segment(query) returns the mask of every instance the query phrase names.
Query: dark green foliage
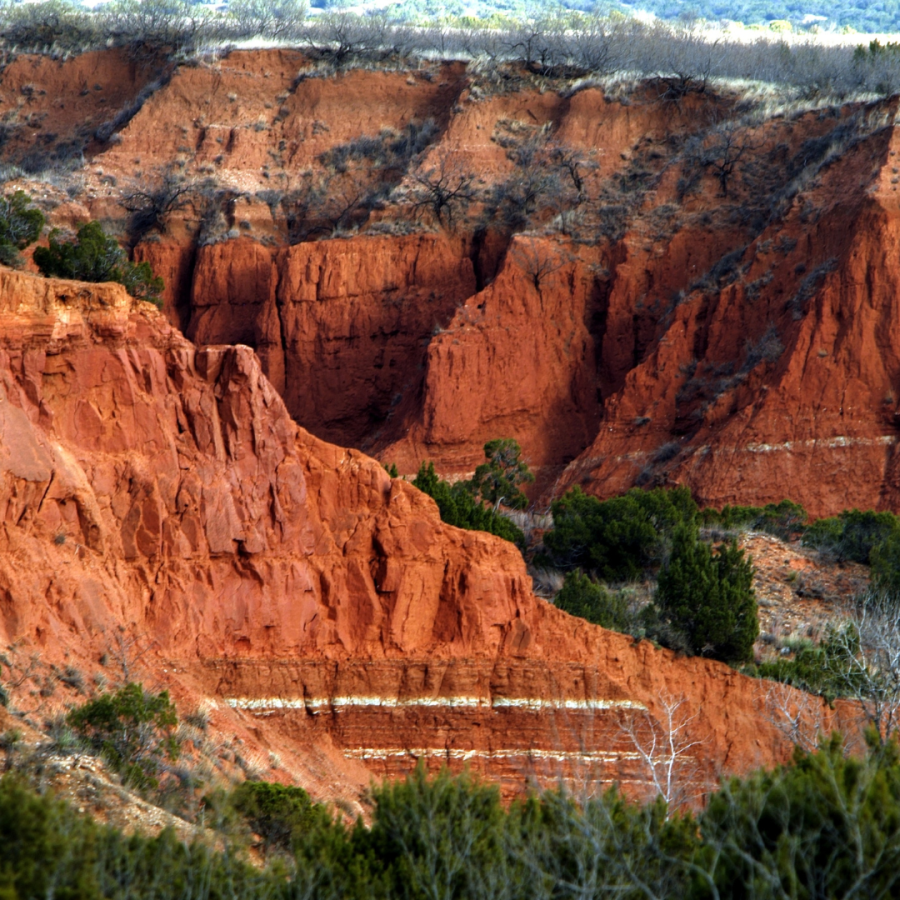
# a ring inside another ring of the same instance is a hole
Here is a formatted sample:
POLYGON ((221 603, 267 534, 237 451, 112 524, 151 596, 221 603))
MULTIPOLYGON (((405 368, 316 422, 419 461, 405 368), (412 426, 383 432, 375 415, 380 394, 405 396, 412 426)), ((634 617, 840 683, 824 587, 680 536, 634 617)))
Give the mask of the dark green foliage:
POLYGON ((114 694, 104 694, 71 711, 66 720, 68 725, 98 753, 102 754, 116 771, 120 772, 129 783, 141 790, 159 787, 158 777, 163 759, 176 760, 178 755, 178 744, 173 734, 178 722, 176 712, 167 691, 154 694, 145 691, 140 684, 129 683, 114 694))
POLYGON ((821 695, 830 701, 848 693, 853 694, 853 679, 862 679, 862 674, 853 662, 859 648, 859 636, 853 625, 848 623, 839 628, 830 627, 824 639, 817 645, 801 646, 795 653, 793 658, 781 658, 749 667, 746 673, 783 682, 808 692, 821 695))
POLYGON ((562 610, 608 629, 623 631, 627 630, 629 623, 627 604, 621 596, 611 594, 603 585, 594 581, 581 571, 577 569, 566 574, 564 585, 554 599, 555 605, 562 610))
POLYGON ((487 461, 476 468, 470 488, 475 495, 496 507, 501 504, 512 509, 525 509, 529 501, 520 488, 521 484, 534 482, 534 477, 521 457, 521 446, 513 439, 498 439, 487 442, 484 446, 484 451, 487 461))
POLYGON ((845 757, 838 736, 816 754, 796 754, 793 766, 756 774, 745 780, 729 779, 712 798, 700 821, 703 843, 696 861, 712 875, 722 898, 835 898, 864 897, 868 900, 887 900, 900 894, 900 768, 894 743, 863 758, 845 757))
POLYGON ((9 244, 21 251, 38 239, 45 221, 43 213, 35 207, 31 206, 31 198, 22 191, 17 191, 10 195, 0 197, 0 244, 9 244))
POLYGON ((399 477, 399 473, 396 464, 392 463, 389 467, 386 463, 384 466, 385 469, 391 478, 395 478, 399 477))
POLYGON ((662 620, 687 636, 692 653, 706 656, 732 663, 749 661, 752 656, 752 648, 759 631, 756 600, 752 587, 752 564, 734 543, 723 544, 715 552, 706 544, 697 540, 694 530, 684 524, 675 532, 669 565, 660 572, 656 600, 662 620))
POLYGON ((700 524, 707 527, 718 526, 728 531, 743 527, 772 534, 784 540, 791 540, 804 530, 808 515, 802 506, 786 499, 776 504, 772 503, 763 507, 741 506, 726 506, 720 511, 710 508, 702 510, 699 515, 700 524))
POLYGON ((838 562, 849 561, 870 565, 872 550, 891 535, 900 533, 900 518, 889 512, 861 511, 857 509, 844 510, 839 516, 821 519, 815 522, 806 529, 802 541, 804 545, 816 548, 821 552, 833 555, 838 562))
POLYGON ((77 815, 70 806, 49 796, 38 796, 17 779, 7 774, 0 782, 0 896, 5 900, 52 897, 61 900, 127 900, 141 896, 158 900, 184 900, 188 898, 265 898, 287 894, 283 879, 257 871, 233 854, 215 852, 199 839, 188 845, 181 843, 169 828, 153 839, 140 835, 126 836, 112 828, 98 825, 89 817, 77 815))
POLYGON ((136 264, 128 261, 124 251, 113 238, 107 236, 98 222, 90 222, 80 227, 74 240, 65 240, 57 228, 50 232, 48 248, 38 247, 34 253, 34 261, 44 276, 66 278, 92 282, 117 282, 123 284, 132 296, 161 305, 160 294, 163 289, 163 280, 153 274, 148 262, 136 264))
POLYGON ((21 261, 18 252, 38 240, 45 221, 43 213, 35 207, 31 206, 31 198, 22 191, 17 191, 9 195, 0 196, 0 263, 10 266, 17 266, 21 261))
POLYGON ((217 852, 200 840, 183 845, 167 830, 158 837, 129 836, 97 824, 50 797, 40 797, 10 775, 0 780, 0 896, 5 900, 44 897, 72 900, 151 898, 158 900, 276 900, 305 897, 326 900, 538 900, 542 898, 732 898, 859 898, 887 900, 900 894, 900 764, 895 743, 875 746, 864 756, 845 757, 839 736, 812 754, 797 752, 791 765, 724 782, 697 817, 669 809, 661 799, 644 806, 626 800, 614 789, 579 804, 563 791, 552 791, 503 807, 496 787, 444 773, 429 779, 421 766, 404 781, 375 788, 372 825, 349 828, 322 813, 297 835, 295 864, 282 860, 256 871, 229 845, 217 852))
POLYGON ((246 819, 252 830, 263 838, 265 852, 276 850, 287 852, 294 846, 302 834, 308 831, 321 821, 323 816, 331 822, 323 807, 312 802, 307 792, 301 788, 266 782, 251 782, 247 781, 235 788, 231 795, 231 801, 235 809, 246 819))
POLYGON ((423 462, 416 478, 412 483, 417 488, 432 497, 437 503, 442 521, 461 528, 484 531, 494 534, 520 545, 524 544, 524 533, 508 519, 488 508, 472 496, 468 482, 458 482, 452 485, 440 479, 436 474, 433 463, 423 462))
POLYGON ((607 582, 617 582, 641 577, 647 570, 659 565, 665 557, 674 529, 683 524, 695 529, 697 507, 686 488, 645 490, 633 489, 621 496, 604 501, 586 495, 576 486, 562 498, 552 503, 554 527, 544 538, 547 562, 557 568, 568 569, 577 567, 594 573, 607 582))
POLYGON ((872 583, 876 590, 882 591, 896 598, 900 598, 900 530, 894 530, 882 541, 874 546, 870 552, 871 574, 872 583))

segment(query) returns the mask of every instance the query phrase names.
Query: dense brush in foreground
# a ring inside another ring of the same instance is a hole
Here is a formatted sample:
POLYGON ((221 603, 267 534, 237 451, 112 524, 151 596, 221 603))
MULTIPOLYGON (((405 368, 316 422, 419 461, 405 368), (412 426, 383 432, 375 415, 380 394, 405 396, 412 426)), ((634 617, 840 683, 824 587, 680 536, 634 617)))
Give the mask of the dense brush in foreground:
MULTIPOLYGON (((247 821, 270 852, 264 869, 249 865, 246 847, 221 801, 209 803, 209 821, 220 829, 213 842, 180 843, 169 830, 152 839, 102 826, 49 796, 39 796, 9 774, 0 783, 0 894, 4 898, 217 898, 221 897, 388 898, 455 898, 732 897, 736 898, 893 897, 900 881, 900 763, 893 743, 870 751, 864 758, 847 758, 837 736, 812 755, 798 752, 792 765, 723 783, 699 815, 669 810, 661 800, 644 807, 627 802, 614 790, 588 800, 553 791, 503 809, 496 788, 444 773, 430 781, 421 768, 404 782, 375 788, 371 826, 347 827, 313 806, 298 818, 294 806, 283 806, 292 820, 277 822, 282 806, 264 790, 247 821)), ((231 805, 247 815, 247 803, 231 805)))

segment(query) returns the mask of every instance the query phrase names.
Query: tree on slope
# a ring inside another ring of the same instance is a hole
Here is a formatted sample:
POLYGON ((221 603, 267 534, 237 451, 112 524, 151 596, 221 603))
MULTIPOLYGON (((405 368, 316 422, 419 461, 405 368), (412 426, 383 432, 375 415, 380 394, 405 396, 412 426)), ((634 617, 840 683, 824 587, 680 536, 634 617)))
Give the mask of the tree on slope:
POLYGON ((662 618, 685 635, 693 653, 732 663, 748 661, 752 655, 752 648, 759 631, 756 599, 752 586, 753 564, 733 542, 722 545, 715 551, 697 538, 695 529, 683 525, 675 531, 669 564, 660 572, 656 600, 662 618))

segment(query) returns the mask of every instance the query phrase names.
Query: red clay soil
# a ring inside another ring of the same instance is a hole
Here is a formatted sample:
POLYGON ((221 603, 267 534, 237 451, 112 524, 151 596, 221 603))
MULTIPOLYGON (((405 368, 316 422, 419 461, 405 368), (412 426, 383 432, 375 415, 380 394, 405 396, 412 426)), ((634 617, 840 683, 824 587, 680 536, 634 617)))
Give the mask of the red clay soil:
MULTIPOLYGON (((249 347, 194 347, 149 305, 133 301, 116 285, 86 285, 0 270, 0 638, 48 662, 78 666, 86 681, 102 672, 110 649, 134 638, 148 649, 143 661, 156 683, 171 685, 183 702, 206 700, 213 709, 213 727, 241 738, 249 752, 277 751, 289 773, 319 796, 352 796, 374 774, 406 772, 420 758, 457 767, 465 762, 514 788, 526 774, 619 779, 639 792, 648 777, 620 725, 635 714, 646 729, 666 697, 682 698, 702 778, 774 763, 789 754, 790 745, 770 720, 766 684, 702 659, 684 659, 570 617, 534 596, 520 556, 512 545, 486 534, 461 531, 441 523, 434 502, 363 454, 319 441, 295 424, 249 347)), ((832 713, 814 703, 826 725, 832 713)))

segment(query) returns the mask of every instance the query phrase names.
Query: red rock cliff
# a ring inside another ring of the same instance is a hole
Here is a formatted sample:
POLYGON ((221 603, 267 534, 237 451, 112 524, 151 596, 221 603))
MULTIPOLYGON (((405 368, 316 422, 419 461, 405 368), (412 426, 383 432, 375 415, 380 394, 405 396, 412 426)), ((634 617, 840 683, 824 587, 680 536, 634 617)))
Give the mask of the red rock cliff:
POLYGON ((548 777, 584 772, 641 786, 648 776, 618 724, 645 708, 658 718, 664 697, 682 698, 703 776, 774 762, 788 751, 787 743, 766 716, 766 686, 713 662, 682 659, 569 617, 534 596, 516 548, 490 536, 442 525, 432 501, 361 454, 318 441, 293 422, 250 348, 241 346, 194 347, 148 305, 133 302, 118 286, 57 281, 0 271, 0 631, 4 641, 23 641, 50 659, 71 658, 92 671, 116 634, 143 635, 151 642, 157 677, 212 700, 221 726, 240 730, 250 742, 304 759, 307 784, 364 783, 369 774, 404 772, 419 758, 473 766, 514 786, 528 773, 548 777))

